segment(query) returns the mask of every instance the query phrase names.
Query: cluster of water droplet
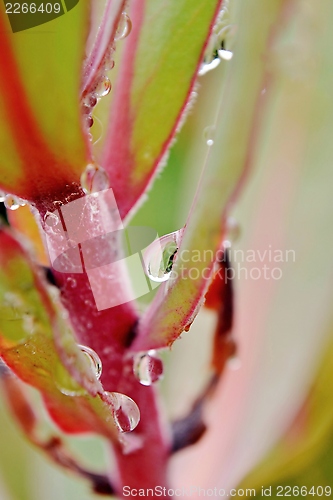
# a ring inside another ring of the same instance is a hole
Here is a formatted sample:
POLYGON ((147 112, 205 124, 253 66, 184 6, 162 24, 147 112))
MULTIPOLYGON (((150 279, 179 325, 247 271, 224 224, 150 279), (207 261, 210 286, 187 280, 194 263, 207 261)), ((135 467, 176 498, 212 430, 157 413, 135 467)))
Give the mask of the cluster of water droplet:
POLYGON ((19 197, 11 194, 6 194, 5 192, 1 191, 0 192, 0 202, 3 202, 6 208, 13 211, 18 209, 19 207, 24 206, 26 205, 26 201, 19 197))
MULTIPOLYGON (((113 57, 115 49, 115 43, 112 43, 105 54, 94 88, 88 93, 83 96, 82 103, 82 116, 83 114, 85 124, 88 129, 92 127, 94 123, 94 120, 92 114, 95 107, 102 97, 106 96, 110 93, 112 86, 111 82, 107 74, 110 70, 112 70, 115 64, 113 57)), ((121 15, 114 40, 116 42, 123 39, 129 35, 131 31, 132 25, 130 18, 124 11, 121 15)))
POLYGON ((203 62, 199 71, 199 75, 201 76, 214 69, 220 64, 221 60, 229 60, 233 58, 232 45, 237 26, 230 24, 229 7, 229 1, 227 0, 223 3, 223 7, 220 12, 208 43, 205 53, 203 62))
MULTIPOLYGON (((108 403, 116 425, 120 432, 130 432, 138 425, 140 418, 140 412, 136 403, 127 395, 116 392, 104 392, 104 401, 108 403)), ((55 383, 62 394, 72 397, 85 396, 88 392, 74 380, 63 365, 60 362, 57 366, 55 376, 55 383)), ((98 381, 102 373, 102 361, 94 350, 86 346, 78 345, 82 353, 86 355, 89 361, 91 370, 98 381)))

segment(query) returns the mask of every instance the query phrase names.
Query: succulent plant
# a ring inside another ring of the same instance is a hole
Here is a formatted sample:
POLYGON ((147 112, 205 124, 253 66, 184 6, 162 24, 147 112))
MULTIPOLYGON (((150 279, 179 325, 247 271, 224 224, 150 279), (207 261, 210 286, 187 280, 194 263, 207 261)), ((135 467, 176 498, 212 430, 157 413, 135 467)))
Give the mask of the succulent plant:
MULTIPOLYGON (((333 210, 330 193, 333 115, 331 94, 333 53, 330 30, 333 10, 329 0, 316 4, 307 0, 167 0, 84 0, 76 2, 3 3, 0 8, 0 145, 2 221, 0 232, 0 335, 1 383, 9 408, 28 440, 58 465, 89 481, 94 493, 122 497, 147 496, 257 496, 285 494, 319 496, 331 495, 332 459, 324 460, 331 453, 324 443, 332 436, 330 301, 332 296, 330 254, 333 241, 328 221, 333 210), (106 443, 115 465, 102 472, 85 465, 68 450, 69 436, 97 435, 106 443), (57 428, 45 418, 44 407, 57 428)), ((14 498, 37 498, 11 484, 14 498)))

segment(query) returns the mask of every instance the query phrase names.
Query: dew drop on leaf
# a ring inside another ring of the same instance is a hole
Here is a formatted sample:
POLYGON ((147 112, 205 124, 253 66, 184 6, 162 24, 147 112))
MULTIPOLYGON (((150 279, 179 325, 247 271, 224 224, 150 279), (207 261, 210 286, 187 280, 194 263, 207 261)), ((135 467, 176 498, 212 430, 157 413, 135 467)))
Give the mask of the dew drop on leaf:
MULTIPOLYGON (((76 382, 63 364, 59 361, 57 364, 55 372, 55 383, 61 393, 67 396, 72 396, 72 397, 85 395, 87 393, 86 389, 76 382)), ((92 349, 86 346, 78 345, 78 347, 81 351, 88 359, 92 374, 97 380, 101 377, 102 371, 102 363, 99 357, 96 352, 92 349)))
POLYGON ((81 350, 88 358, 91 364, 92 369, 98 381, 100 379, 102 372, 102 364, 101 360, 96 352, 92 349, 86 346, 81 345, 77 345, 81 350))
POLYGON ((4 203, 6 208, 10 210, 16 210, 21 206, 18 198, 13 195, 9 194, 6 194, 4 198, 4 203))
POLYGON ((101 98, 109 94, 111 90, 111 83, 108 77, 107 76, 103 76, 101 80, 99 82, 95 90, 96 96, 99 98, 101 98))
POLYGON ((198 72, 198 75, 201 76, 205 75, 205 74, 214 69, 219 65, 221 61, 220 58, 216 58, 209 62, 203 62, 198 72))
POLYGON ((91 109, 93 109, 89 106, 85 105, 82 106, 82 111, 83 115, 89 115, 91 113, 91 109))
POLYGON ((155 350, 150 350, 146 353, 140 353, 134 356, 133 369, 135 375, 138 380, 141 384, 145 386, 149 386, 161 379, 163 375, 163 363, 161 359, 157 355, 155 350))
POLYGON ((120 432, 130 432, 136 428, 140 420, 140 411, 136 403, 129 397, 123 394, 115 392, 109 392, 105 394, 107 394, 110 406, 111 406, 114 420, 120 432))
POLYGON ((55 227, 59 222, 59 218, 57 214, 53 212, 51 212, 47 211, 44 217, 44 223, 50 227, 55 227))
POLYGON ((84 97, 83 102, 84 105, 91 109, 91 108, 95 107, 98 101, 98 100, 95 94, 93 93, 89 93, 91 94, 88 94, 84 97))
POLYGON ((132 23, 128 15, 124 12, 121 15, 118 26, 116 34, 114 40, 117 41, 121 40, 125 38, 130 34, 132 27, 132 23))
POLYGON ((208 146, 212 146, 214 143, 215 127, 213 126, 209 126, 204 129, 204 138, 208 146))
POLYGON ((218 50, 218 54, 221 60, 222 59, 228 61, 232 59, 233 55, 233 52, 228 50, 218 50))
POLYGON ((90 128, 93 126, 94 122, 94 121, 91 115, 87 115, 85 119, 86 125, 89 129, 90 128))
POLYGON ((89 194, 104 190, 109 188, 109 178, 107 174, 104 169, 96 164, 88 164, 84 172, 82 173, 80 181, 81 181, 81 186, 83 190, 86 194, 89 194))
POLYGON ((115 61, 110 57, 105 60, 104 68, 106 72, 111 70, 113 69, 115 65, 115 61))
POLYGON ((155 241, 149 246, 145 253, 145 261, 147 265, 147 274, 150 279, 155 282, 162 282, 166 281, 170 278, 173 264, 179 245, 179 241, 182 231, 177 231, 166 235, 155 241))
POLYGON ((56 366, 54 376, 55 383, 60 392, 65 395, 73 397, 78 396, 82 396, 87 393, 85 389, 78 384, 71 376, 67 370, 59 360, 56 366))

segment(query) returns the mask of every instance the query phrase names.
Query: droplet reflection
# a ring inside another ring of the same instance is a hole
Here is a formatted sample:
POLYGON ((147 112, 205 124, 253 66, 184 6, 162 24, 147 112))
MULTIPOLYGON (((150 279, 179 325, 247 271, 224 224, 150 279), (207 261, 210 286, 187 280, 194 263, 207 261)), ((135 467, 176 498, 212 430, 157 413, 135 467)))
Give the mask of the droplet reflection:
POLYGON ((89 194, 104 190, 109 188, 109 178, 107 174, 104 169, 96 164, 88 164, 85 170, 81 176, 81 186, 83 190, 86 194, 89 194))
POLYGON ((155 350, 150 350, 146 353, 140 353, 134 356, 133 370, 136 377, 143 386, 149 386, 161 379, 163 375, 163 363, 161 359, 157 355, 155 350))
POLYGON ((159 282, 163 282, 168 280, 171 274, 174 261, 179 245, 179 241, 182 233, 182 229, 162 237, 151 244, 146 251, 145 256, 145 260, 147 263, 147 275, 152 281, 159 282))
POLYGON ((136 428, 140 420, 140 411, 136 403, 129 397, 124 394, 113 392, 107 393, 110 404, 112 408, 112 411, 115 422, 120 432, 130 432, 136 428))
POLYGON ((93 371, 96 376, 97 380, 99 380, 101 376, 102 372, 102 364, 101 360, 97 354, 94 350, 86 346, 81 345, 77 345, 81 350, 88 358, 91 363, 91 366, 93 371))
POLYGON ((130 34, 132 27, 132 23, 128 15, 124 12, 123 12, 120 19, 116 35, 115 36, 114 40, 117 41, 121 40, 125 38, 130 34))

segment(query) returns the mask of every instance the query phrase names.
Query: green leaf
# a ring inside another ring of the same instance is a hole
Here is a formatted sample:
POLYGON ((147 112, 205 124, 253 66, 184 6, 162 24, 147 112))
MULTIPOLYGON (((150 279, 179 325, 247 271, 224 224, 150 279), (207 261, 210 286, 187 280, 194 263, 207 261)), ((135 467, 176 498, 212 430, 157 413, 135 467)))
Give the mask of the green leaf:
POLYGON ((225 82, 221 83, 221 93, 213 97, 217 103, 217 113, 215 137, 215 144, 208 153, 201 186, 188 220, 184 234, 173 270, 173 277, 166 286, 162 286, 158 295, 143 319, 139 328, 139 335, 134 346, 137 350, 170 345, 193 320, 202 302, 213 273, 214 260, 211 255, 218 251, 222 242, 224 218, 228 204, 242 177, 252 153, 251 144, 256 126, 258 102, 266 73, 265 60, 272 28, 279 15, 282 1, 278 0, 265 4, 257 0, 251 0, 239 10, 236 20, 239 34, 235 43, 234 56, 229 64, 225 82), (196 273, 193 278, 188 274, 193 267, 196 273))
POLYGON ((0 179, 1 187, 7 191, 33 201, 42 197, 57 199, 58 192, 70 191, 72 182, 78 182, 80 174, 87 162, 88 155, 84 140, 79 111, 79 95, 82 63, 88 24, 89 2, 81 2, 68 13, 43 25, 13 34, 6 16, 4 2, 0 6, 0 41, 2 48, 2 58, 0 72, 0 105, 2 120, 0 126, 0 146, 1 150, 0 169, 1 175, 0 179))
POLYGON ((331 190, 333 146, 331 135, 333 124, 333 105, 329 95, 333 84, 331 30, 333 7, 329 0, 322 2, 320 10, 310 0, 293 2, 293 12, 287 10, 288 16, 282 16, 271 42, 268 64, 269 77, 266 81, 264 114, 261 131, 250 145, 257 150, 251 163, 253 174, 243 199, 239 200, 236 214, 242 227, 243 239, 231 254, 235 273, 236 313, 234 334, 239 346, 240 369, 237 373, 227 370, 209 415, 210 433, 192 456, 193 464, 207 449, 213 458, 205 467, 209 470, 218 464, 220 485, 225 488, 240 486, 246 488, 276 485, 280 480, 287 484, 327 484, 332 477, 331 455, 323 443, 332 432, 331 362, 332 358, 332 263, 333 235, 328 223, 333 216, 333 207, 331 190), (327 356, 319 375, 313 384, 324 349, 327 356), (255 260, 245 259, 254 252, 255 260), (264 265, 269 269, 265 278, 264 265))
POLYGON ((115 438, 116 432, 111 413, 111 408, 98 397, 89 396, 88 392, 94 396, 98 393, 103 395, 103 389, 94 376, 89 362, 76 345, 63 311, 56 309, 57 297, 51 299, 43 281, 27 258, 22 248, 6 231, 0 231, 0 301, 1 305, 0 324, 0 355, 17 376, 27 383, 41 391, 51 414, 59 425, 69 432, 82 432, 92 431, 115 438), (67 389, 76 391, 77 395, 73 396, 63 394, 67 389), (63 368, 63 361, 70 371, 71 375, 63 368), (55 345, 53 335, 57 336, 56 340, 58 352, 55 345))
POLYGON ((242 482, 242 487, 248 487, 260 489, 262 485, 266 487, 272 486, 273 490, 272 498, 276 498, 277 485, 308 486, 306 487, 332 485, 333 467, 332 443, 333 437, 333 397, 331 387, 333 371, 332 367, 333 347, 331 339, 325 353, 318 372, 306 398, 297 415, 288 430, 279 442, 269 453, 242 482))
POLYGON ((129 13, 132 21, 132 29, 121 55, 121 68, 115 84, 113 99, 109 117, 109 128, 106 135, 104 153, 101 161, 104 168, 108 171, 121 214, 125 216, 144 191, 170 145, 185 109, 195 82, 197 70, 203 56, 203 52, 214 21, 221 4, 219 0, 202 0, 195 2, 188 0, 146 0, 141 2, 133 3, 129 13))

